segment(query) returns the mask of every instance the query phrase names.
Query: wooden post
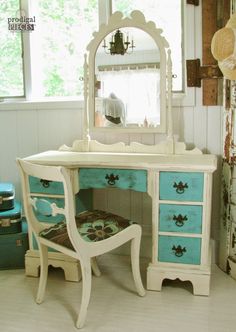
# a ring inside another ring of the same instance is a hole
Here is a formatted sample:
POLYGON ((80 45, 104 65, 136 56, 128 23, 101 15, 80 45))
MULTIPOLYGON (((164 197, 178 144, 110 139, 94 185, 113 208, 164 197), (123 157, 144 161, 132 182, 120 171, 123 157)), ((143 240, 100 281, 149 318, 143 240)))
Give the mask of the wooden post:
MULTIPOLYGON (((217 62, 214 58, 211 52, 211 41, 215 32, 219 29, 223 27, 229 18, 230 14, 230 0, 203 0, 202 3, 202 65, 217 65, 217 62)), ((222 80, 218 79, 213 79, 209 78, 203 80, 203 105, 209 106, 210 105, 219 105, 219 97, 222 97, 218 90, 222 90, 222 80)))

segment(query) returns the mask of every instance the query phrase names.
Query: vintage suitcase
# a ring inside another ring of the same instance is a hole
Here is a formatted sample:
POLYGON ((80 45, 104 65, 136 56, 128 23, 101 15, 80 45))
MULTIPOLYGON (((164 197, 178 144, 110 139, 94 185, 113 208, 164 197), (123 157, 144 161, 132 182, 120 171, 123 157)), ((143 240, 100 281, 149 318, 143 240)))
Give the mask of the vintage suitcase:
POLYGON ((0 238, 0 269, 7 269, 24 268, 25 264, 25 254, 29 247, 28 242, 28 234, 24 232, 19 232, 21 233, 9 234, 1 235, 0 238))
POLYGON ((0 237, 3 233, 4 234, 18 233, 22 231, 21 212, 21 203, 17 201, 15 201, 14 208, 9 210, 0 211, 0 237))
POLYGON ((14 207, 15 188, 14 188, 13 184, 9 183, 0 183, 0 211, 5 210, 13 209, 14 207))

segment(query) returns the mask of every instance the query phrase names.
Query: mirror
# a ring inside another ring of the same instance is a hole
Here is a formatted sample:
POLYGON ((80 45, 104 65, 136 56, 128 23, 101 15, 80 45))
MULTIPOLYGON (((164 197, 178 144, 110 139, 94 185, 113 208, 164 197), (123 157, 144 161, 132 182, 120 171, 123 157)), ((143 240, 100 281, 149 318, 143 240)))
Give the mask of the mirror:
POLYGON ((124 28, 121 33, 126 36, 124 38, 133 46, 123 55, 117 54, 113 55, 109 54, 112 49, 106 49, 107 41, 114 40, 114 36, 117 30, 113 31, 100 43, 95 56, 95 76, 96 80, 95 87, 95 127, 141 127, 155 126, 160 124, 160 56, 159 51, 152 37, 142 30, 135 28, 124 28))
POLYGON ((162 35, 161 37, 162 30, 157 28, 153 22, 146 22, 143 14, 138 11, 133 11, 130 18, 123 18, 121 12, 116 12, 111 16, 107 25, 101 25, 99 31, 94 33, 94 38, 87 47, 89 54, 88 65, 85 63, 85 99, 87 108, 86 111, 86 119, 88 127, 92 130, 116 130, 128 132, 167 132, 167 116, 166 103, 167 95, 171 98, 171 90, 168 94, 166 92, 171 84, 171 64, 167 65, 167 55, 168 43, 162 35), (167 84, 167 77, 169 77, 169 84, 167 84))

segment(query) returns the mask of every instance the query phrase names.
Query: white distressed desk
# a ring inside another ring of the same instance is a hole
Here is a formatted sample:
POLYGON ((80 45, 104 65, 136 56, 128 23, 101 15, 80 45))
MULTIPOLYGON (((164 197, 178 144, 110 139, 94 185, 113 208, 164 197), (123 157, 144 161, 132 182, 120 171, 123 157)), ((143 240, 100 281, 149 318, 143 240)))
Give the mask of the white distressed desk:
MULTIPOLYGON (((162 282, 165 278, 172 279, 188 280, 192 282, 194 294, 199 295, 209 295, 211 258, 210 239, 211 206, 212 192, 212 173, 216 170, 217 161, 214 155, 183 155, 135 153, 85 152, 57 151, 49 151, 25 158, 26 160, 43 165, 61 165, 70 169, 75 193, 81 189, 113 187, 147 192, 152 200, 152 258, 147 270, 147 290, 161 290, 162 282)), ((66 257, 62 257, 54 251, 50 257, 52 265, 64 268, 67 280, 79 280, 77 273, 78 262, 68 261, 66 257)), ((29 250, 26 255, 26 273, 36 275, 35 269, 39 266, 38 254, 31 241, 29 250)))

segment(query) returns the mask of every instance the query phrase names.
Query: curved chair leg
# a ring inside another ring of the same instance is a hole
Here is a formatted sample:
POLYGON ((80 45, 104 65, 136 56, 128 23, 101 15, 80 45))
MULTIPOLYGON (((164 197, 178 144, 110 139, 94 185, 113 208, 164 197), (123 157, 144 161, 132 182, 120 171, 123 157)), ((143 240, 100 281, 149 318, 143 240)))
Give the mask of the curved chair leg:
POLYGON ((91 291, 91 268, 90 259, 89 259, 85 262, 80 261, 81 265, 82 279, 82 296, 80 309, 76 325, 77 328, 82 328, 84 325, 86 318, 88 305, 89 303, 91 291))
POLYGON ((91 264, 92 270, 95 276, 99 277, 100 275, 101 277, 101 272, 97 263, 96 257, 92 257, 91 260, 91 264))
POLYGON ((137 291, 140 296, 144 296, 146 293, 144 288, 143 285, 140 273, 139 254, 140 250, 141 232, 139 236, 137 236, 131 240, 131 259, 132 271, 135 284, 137 291))
POLYGON ((44 297, 46 286, 48 274, 48 250, 47 246, 43 245, 40 243, 39 242, 40 261, 40 277, 36 301, 39 305, 44 299, 44 297))

